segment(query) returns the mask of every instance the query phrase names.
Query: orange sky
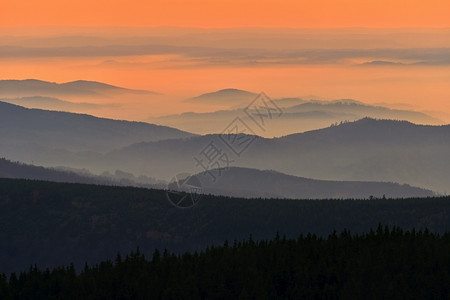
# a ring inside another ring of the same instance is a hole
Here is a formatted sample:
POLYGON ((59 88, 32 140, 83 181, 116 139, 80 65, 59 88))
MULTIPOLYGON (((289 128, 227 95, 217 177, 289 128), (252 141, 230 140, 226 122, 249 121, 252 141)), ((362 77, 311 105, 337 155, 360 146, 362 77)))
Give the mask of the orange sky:
MULTIPOLYGON (((24 79, 31 78, 59 82, 82 79, 100 81, 120 86, 158 91, 167 96, 156 106, 152 98, 125 116, 124 110, 110 112, 109 117, 145 120, 146 116, 193 109, 183 106, 175 101, 224 88, 239 88, 256 92, 265 91, 273 97, 315 95, 333 99, 340 98, 352 98, 373 103, 380 102, 399 102, 411 104, 419 109, 445 112, 443 119, 450 121, 450 74, 449 62, 413 67, 387 66, 383 67, 355 66, 353 61, 326 62, 306 64, 266 64, 259 67, 237 62, 226 64, 208 64, 208 58, 218 58, 206 55, 203 61, 193 53, 184 53, 176 55, 163 53, 161 63, 158 56, 58 56, 0 57, 0 79, 24 79), (200 64, 189 67, 182 64, 198 60, 200 64)), ((450 28, 450 1, 446 0, 292 0, 111 0, 0 0, 0 46, 9 46, 7 38, 24 35, 41 36, 58 31, 57 35, 70 37, 69 30, 85 27, 80 32, 94 36, 95 28, 113 30, 112 34, 126 34, 131 29, 146 31, 153 27, 163 26, 217 28, 221 27, 279 27, 278 32, 287 33, 286 27, 306 28, 346 28, 351 27, 378 28, 450 28)), ((309 29, 299 45, 288 39, 284 44, 270 36, 258 48, 265 49, 274 45, 283 50, 287 44, 293 49, 300 46, 328 49, 352 48, 351 38, 358 37, 357 48, 424 48, 449 49, 449 30, 445 29, 433 37, 429 32, 418 34, 419 30, 404 33, 401 40, 392 35, 391 29, 382 29, 385 35, 377 35, 373 29, 353 30, 343 35, 335 32, 328 36, 309 29), (311 46, 310 34, 314 34, 315 44, 311 46)), ((221 47, 213 29, 208 36, 194 35, 197 39, 186 38, 178 43, 187 46, 197 46, 197 42, 208 40, 208 46, 220 48, 234 39, 240 38, 239 47, 247 47, 248 40, 238 36, 239 28, 232 37, 224 33, 221 47)), ((69 43, 61 46, 79 46, 77 38, 72 41, 61 39, 53 43, 69 43)), ((435 57, 447 59, 449 52, 442 51, 435 57)), ((50 47, 47 42, 41 42, 38 47, 50 47)), ((161 41, 170 43, 170 38, 161 41)), ((262 41, 256 40, 254 46, 262 41)))
POLYGON ((0 0, 0 27, 31 26, 166 26, 211 27, 374 27, 450 27, 450 1, 446 0, 338 0, 317 0, 313 1, 289 0, 156 0, 149 1, 141 0, 57 0, 0 0))

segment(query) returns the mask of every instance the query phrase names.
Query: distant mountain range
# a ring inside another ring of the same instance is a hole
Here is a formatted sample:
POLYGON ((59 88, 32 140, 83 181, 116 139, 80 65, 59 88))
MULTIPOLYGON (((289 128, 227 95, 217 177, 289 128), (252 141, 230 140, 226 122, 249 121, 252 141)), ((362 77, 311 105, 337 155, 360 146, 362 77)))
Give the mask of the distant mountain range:
POLYGON ((386 107, 369 105, 363 103, 359 101, 348 99, 341 99, 343 100, 327 101, 310 101, 286 108, 286 118, 295 117, 298 113, 302 116, 308 113, 316 111, 317 112, 324 112, 333 115, 346 115, 352 118, 347 121, 352 121, 356 118, 359 119, 363 117, 382 118, 386 119, 403 120, 419 123, 428 124, 442 124, 442 121, 432 117, 424 113, 408 110, 391 109, 386 107))
MULTIPOLYGON (((229 89, 200 96, 207 103, 215 104, 215 102, 225 104, 235 104, 233 109, 224 109, 213 112, 203 113, 188 112, 175 115, 170 115, 149 119, 150 122, 183 129, 198 134, 208 134, 222 132, 231 121, 238 117, 250 127, 252 127, 255 134, 262 135, 266 137, 282 136, 287 134, 307 131, 326 127, 332 124, 347 121, 355 121, 365 117, 384 119, 405 120, 419 124, 442 125, 442 121, 422 112, 407 110, 393 109, 382 106, 369 105, 355 100, 346 99, 331 101, 303 100, 299 98, 288 98, 274 99, 273 102, 282 109, 282 114, 265 118, 266 125, 262 131, 243 110, 248 105, 255 99, 256 95, 250 93, 251 97, 235 97, 233 92, 223 92, 229 89)), ((268 116, 267 112, 262 107, 259 112, 268 116)), ((240 90, 238 94, 244 92, 240 90)))
MULTIPOLYGON (((442 193, 449 193, 450 174, 447 169, 450 164, 450 125, 440 126, 423 126, 404 121, 382 120, 366 118, 353 122, 346 122, 321 129, 271 139, 248 135, 239 135, 239 143, 251 142, 239 155, 230 149, 237 145, 230 145, 234 136, 216 134, 199 136, 172 128, 144 123, 97 118, 93 116, 31 109, 0 102, 0 155, 11 160, 47 166, 63 166, 81 169, 85 168, 97 174, 119 170, 137 175, 145 175, 166 181, 179 172, 199 173, 205 170, 195 159, 202 156, 202 151, 213 143, 220 153, 228 156, 230 166, 265 170, 269 169, 299 177, 336 181, 367 181, 404 183, 442 193)), ((343 107, 349 104, 334 103, 333 106, 343 107)))
POLYGON ((52 97, 65 96, 92 96, 107 95, 111 93, 152 94, 156 94, 156 92, 150 91, 128 89, 94 81, 79 80, 65 83, 60 83, 50 82, 33 79, 27 79, 25 80, 0 80, 0 97, 19 97, 42 96, 52 97))
POLYGON ((202 191, 207 194, 221 195, 235 197, 248 197, 304 199, 367 199, 371 197, 382 198, 429 197, 435 195, 432 191, 395 183, 379 182, 345 181, 334 181, 316 180, 288 175, 279 172, 268 170, 259 170, 247 168, 232 167, 226 170, 212 170, 195 175, 201 183, 202 191), (212 176, 208 173, 211 172, 212 176))
MULTIPOLYGON (((353 121, 366 117, 386 119, 405 120, 419 124, 441 125, 442 121, 426 113, 409 110, 392 109, 382 106, 368 105, 358 101, 345 99, 332 101, 307 100, 295 97, 275 99, 272 102, 282 108, 282 114, 267 120, 267 125, 263 130, 254 124, 252 119, 242 110, 256 99, 257 94, 252 92, 233 88, 229 88, 203 94, 186 100, 188 103, 199 104, 215 109, 222 109, 216 112, 202 113, 189 112, 176 115, 148 118, 148 122, 176 128, 198 134, 209 134, 221 132, 236 116, 252 128, 252 133, 266 137, 274 137, 322 128, 344 121, 353 121)), ((146 102, 147 96, 157 94, 151 91, 129 89, 99 82, 82 80, 63 83, 59 83, 30 79, 24 80, 0 80, 0 101, 32 108, 87 113, 97 115, 100 111, 110 113, 112 105, 118 106, 117 97, 144 97, 146 102)), ((259 114, 266 114, 264 107, 259 114)))
MULTIPOLYGON (((201 153, 212 143, 218 149, 227 154, 231 165, 259 169, 270 169, 289 174, 302 177, 329 180, 398 182, 426 188, 441 193, 449 193, 450 174, 447 169, 450 164, 450 125, 442 126, 429 126, 417 125, 404 121, 365 119, 317 130, 270 139, 248 136, 239 137, 239 142, 250 141, 249 146, 238 157, 228 146, 238 139, 232 136, 231 141, 227 142, 226 136, 214 135, 200 136, 182 140, 168 140, 140 143, 110 152, 104 156, 105 162, 104 166, 114 162, 118 164, 118 168, 143 174, 150 172, 168 178, 181 171, 195 173, 203 171, 202 167, 193 158, 202 157, 201 153)), ((220 162, 223 166, 226 162, 220 162)))

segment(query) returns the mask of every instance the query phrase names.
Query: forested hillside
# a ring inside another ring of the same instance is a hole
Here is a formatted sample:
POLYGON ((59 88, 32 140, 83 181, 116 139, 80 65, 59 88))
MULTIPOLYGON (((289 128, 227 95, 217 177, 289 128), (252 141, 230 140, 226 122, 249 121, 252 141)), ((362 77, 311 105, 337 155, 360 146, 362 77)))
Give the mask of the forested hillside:
POLYGON ((0 272, 6 272, 24 270, 34 263, 43 268, 74 263, 77 268, 87 262, 92 264, 115 256, 117 252, 128 253, 140 246, 142 251, 149 255, 157 248, 162 249, 166 248, 176 252, 201 250, 208 245, 222 244, 224 240, 245 239, 251 234, 256 240, 274 237, 277 232, 290 237, 311 233, 323 236, 334 230, 348 229, 356 233, 366 232, 371 228, 376 228, 379 223, 404 228, 428 229, 433 232, 444 233, 450 228, 450 198, 388 199, 358 200, 313 200, 247 199, 212 196, 203 196, 195 207, 188 209, 180 209, 171 205, 167 198, 166 191, 137 188, 58 183, 0 178, 0 272))

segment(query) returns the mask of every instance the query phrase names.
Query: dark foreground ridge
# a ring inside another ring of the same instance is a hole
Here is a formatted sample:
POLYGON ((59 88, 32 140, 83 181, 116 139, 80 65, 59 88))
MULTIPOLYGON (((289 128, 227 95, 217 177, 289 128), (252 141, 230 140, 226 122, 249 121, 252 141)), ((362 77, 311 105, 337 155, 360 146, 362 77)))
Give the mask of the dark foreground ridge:
POLYGON ((231 245, 227 242, 221 246, 210 247, 203 251, 178 255, 172 253, 155 251, 149 260, 139 250, 124 257, 118 255, 114 261, 108 260, 92 266, 86 265, 78 275, 73 265, 43 271, 33 266, 26 272, 9 276, 2 275, 0 279, 0 299, 36 299, 53 298, 76 299, 271 299, 279 298, 300 299, 450 299, 450 234, 438 235, 425 231, 403 231, 397 228, 390 229, 379 226, 377 230, 361 235, 353 235, 346 231, 339 234, 334 233, 324 239, 310 234, 293 239, 279 238, 256 242, 251 238, 243 242, 235 242, 231 245))
POLYGON ((32 263, 42 268, 73 264, 79 269, 87 262, 92 265, 108 258, 113 259, 117 252, 129 253, 139 247, 147 255, 151 255, 155 248, 165 249, 178 253, 204 250, 207 245, 221 245, 225 240, 246 239, 251 233, 256 240, 273 238, 277 232, 292 238, 309 233, 325 236, 334 230, 340 231, 347 229, 355 233, 365 233, 381 224, 408 229, 427 229, 436 233, 444 233, 450 229, 450 197, 395 199, 351 200, 305 200, 249 199, 212 196, 203 196, 198 204, 190 209, 178 209, 170 204, 164 190, 79 184, 57 183, 15 179, 0 179, 0 273, 26 270, 32 263))

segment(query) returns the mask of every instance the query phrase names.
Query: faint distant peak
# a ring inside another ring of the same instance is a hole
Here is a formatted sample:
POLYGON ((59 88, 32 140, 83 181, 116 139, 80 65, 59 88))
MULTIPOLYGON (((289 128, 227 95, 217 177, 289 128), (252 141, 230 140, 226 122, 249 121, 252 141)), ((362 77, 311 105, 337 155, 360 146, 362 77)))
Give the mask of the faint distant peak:
POLYGON ((51 82, 34 79, 26 79, 24 80, 0 80, 0 96, 13 96, 17 97, 32 96, 45 96, 78 95, 95 95, 113 93, 149 94, 158 94, 153 91, 128 89, 96 81, 79 80, 62 83, 51 82))
POLYGON ((100 82, 96 81, 78 80, 69 82, 63 83, 61 83, 61 85, 68 86, 80 86, 94 88, 108 88, 123 89, 120 87, 116 86, 100 82))
POLYGON ((44 81, 36 79, 26 79, 22 80, 12 79, 9 79, 5 80, 0 80, 0 85, 2 86, 11 87, 18 86, 31 87, 50 86, 57 85, 57 83, 53 82, 44 81))
POLYGON ((251 100, 258 95, 252 92, 247 91, 233 88, 227 88, 211 92, 202 94, 198 96, 188 99, 188 101, 202 102, 206 103, 219 104, 239 104, 245 101, 251 100))
POLYGON ((196 97, 191 98, 191 99, 202 98, 212 97, 216 96, 231 95, 247 95, 256 96, 256 93, 254 93, 247 91, 239 89, 231 88, 225 88, 227 89, 223 89, 212 92, 202 94, 196 97))
POLYGON ((225 88, 227 89, 222 89, 215 92, 216 93, 240 93, 251 94, 255 94, 244 90, 243 90, 232 88, 225 88))

